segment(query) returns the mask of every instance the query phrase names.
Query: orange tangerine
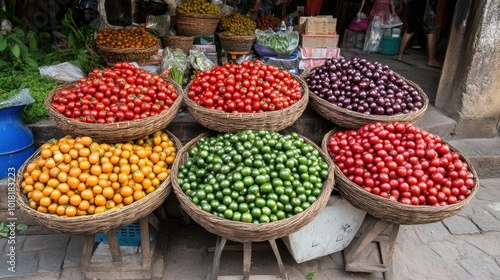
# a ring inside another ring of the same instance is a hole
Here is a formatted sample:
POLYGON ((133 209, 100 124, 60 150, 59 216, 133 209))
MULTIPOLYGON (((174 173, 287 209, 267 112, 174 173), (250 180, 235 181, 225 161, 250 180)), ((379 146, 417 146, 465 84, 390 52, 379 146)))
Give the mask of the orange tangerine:
POLYGON ((78 206, 78 209, 84 211, 88 210, 90 206, 90 205, 89 201, 85 200, 82 200, 78 206))
POLYGON ((69 217, 73 217, 76 216, 77 212, 77 208, 75 206, 69 205, 71 206, 66 207, 65 211, 65 215, 69 217))
POLYGON ((87 200, 91 200, 94 196, 94 195, 93 191, 89 189, 87 189, 83 190, 80 194, 80 196, 83 198, 81 199, 87 200))
POLYGON ((94 205, 99 206, 103 206, 105 205, 107 200, 106 199, 103 195, 99 194, 95 196, 94 201, 94 205))
POLYGON ((104 187, 102 191, 102 195, 107 199, 112 199, 115 193, 114 189, 111 187, 104 187))
POLYGON ((70 197, 70 201, 69 201, 71 205, 76 206, 78 206, 82 200, 81 196, 78 194, 76 194, 70 197))

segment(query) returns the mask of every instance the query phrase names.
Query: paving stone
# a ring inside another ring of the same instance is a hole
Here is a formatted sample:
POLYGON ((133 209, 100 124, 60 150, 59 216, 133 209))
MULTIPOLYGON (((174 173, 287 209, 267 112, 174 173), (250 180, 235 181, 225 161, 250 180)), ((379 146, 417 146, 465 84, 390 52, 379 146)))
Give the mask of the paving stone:
POLYGON ((31 236, 25 241, 23 246, 23 250, 27 251, 32 250, 39 250, 49 248, 59 248, 66 247, 69 241, 70 235, 64 234, 51 234, 49 235, 43 235, 31 236))
POLYGON ((479 258, 485 257, 485 252, 481 249, 474 245, 469 243, 464 243, 460 249, 460 250, 462 257, 466 258, 470 258, 474 257, 479 258))
POLYGON ((496 257, 495 259, 498 265, 500 266, 500 257, 496 257))
POLYGON ((74 280, 84 280, 85 278, 84 274, 81 270, 80 268, 65 268, 61 271, 59 279, 61 280, 65 280, 69 279, 74 280))
POLYGON ((0 278, 5 277, 19 277, 25 275, 33 274, 37 273, 38 269, 38 265, 39 259, 36 252, 22 252, 16 251, 15 258, 15 262, 14 273, 8 269, 13 266, 7 262, 11 260, 10 256, 4 255, 0 260, 0 278))
MULTIPOLYGON (((492 203, 488 203, 484 206, 484 210, 488 212, 496 218, 500 223, 500 202, 490 202, 492 203)), ((500 197, 500 195, 496 198, 500 197)))
POLYGON ((480 231, 478 227, 468 218, 459 216, 453 216, 442 221, 446 228, 453 234, 470 234, 479 233, 480 231))
POLYGON ((7 240, 9 239, 4 238, 0 238, 0 251, 4 252, 4 248, 7 243, 7 240))
MULTIPOLYGON (((492 244, 500 244, 500 232, 487 232, 487 233, 472 235, 474 236, 468 236, 466 240, 467 243, 470 244, 483 252, 488 256, 494 256, 492 257, 500 256, 500 251, 498 246, 492 244)), ((464 254, 464 257, 468 256, 464 254)))
POLYGON ((449 242, 434 242, 429 244, 429 248, 434 252, 440 257, 443 259, 448 260, 453 260, 459 258, 460 254, 459 250, 457 248, 457 244, 456 244, 449 242))
POLYGON ((490 258, 470 258, 466 259, 462 259, 458 260, 458 261, 467 272, 472 275, 473 279, 498 279, 500 276, 500 267, 495 261, 490 258))
POLYGON ((44 250, 39 253, 40 255, 39 268, 38 272, 48 272, 59 271, 62 267, 65 255, 65 250, 52 250, 48 251, 44 250))
POLYGON ((452 235, 450 233, 444 225, 440 222, 435 222, 437 223, 424 224, 412 226, 419 240, 423 243, 425 243, 443 239, 447 238, 452 235))
POLYGON ((474 214, 471 218, 474 224, 475 223, 482 231, 486 232, 493 231, 500 231, 500 222, 488 212, 484 211, 484 213, 480 214, 474 214))
POLYGON ((83 246, 84 240, 84 236, 76 235, 72 235, 66 249, 66 252, 63 264, 63 268, 78 267, 80 266, 80 263, 83 246))

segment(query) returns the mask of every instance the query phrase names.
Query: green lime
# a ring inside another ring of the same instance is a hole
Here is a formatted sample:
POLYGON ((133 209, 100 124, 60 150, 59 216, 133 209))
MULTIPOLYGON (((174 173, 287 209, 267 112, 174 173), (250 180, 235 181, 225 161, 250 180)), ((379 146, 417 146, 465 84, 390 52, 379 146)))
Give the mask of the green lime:
POLYGON ((241 217, 241 221, 251 223, 253 221, 253 217, 251 213, 247 212, 244 212, 241 217))

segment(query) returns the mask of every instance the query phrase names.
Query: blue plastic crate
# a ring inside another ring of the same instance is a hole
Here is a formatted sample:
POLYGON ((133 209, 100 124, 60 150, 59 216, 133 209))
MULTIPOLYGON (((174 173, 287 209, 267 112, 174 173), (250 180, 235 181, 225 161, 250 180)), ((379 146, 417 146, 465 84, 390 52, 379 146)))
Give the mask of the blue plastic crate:
MULTIPOLYGON (((116 234, 118 241, 119 246, 141 246, 140 223, 133 223, 122 228, 116 231, 116 234)), ((103 233, 99 233, 95 235, 95 241, 101 243, 101 242, 107 244, 108 242, 107 235, 103 233)), ((154 234, 150 234, 150 240, 154 240, 154 234)))

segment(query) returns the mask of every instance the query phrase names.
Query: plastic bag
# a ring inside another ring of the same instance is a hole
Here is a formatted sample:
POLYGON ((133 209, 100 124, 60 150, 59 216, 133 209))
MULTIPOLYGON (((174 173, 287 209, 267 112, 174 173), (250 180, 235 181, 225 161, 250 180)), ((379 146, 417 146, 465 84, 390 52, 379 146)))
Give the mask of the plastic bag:
POLYGON ((181 86, 183 82, 184 73, 185 74, 188 68, 189 62, 186 54, 182 50, 178 49, 172 49, 168 47, 164 49, 164 57, 161 64, 161 76, 167 76, 171 78, 181 86))
POLYGON ((255 31, 256 37, 256 42, 261 45, 268 49, 277 53, 281 57, 287 57, 291 55, 297 48, 299 43, 299 31, 288 32, 290 31, 283 32, 263 31, 258 29, 255 31))
POLYGON ((31 104, 31 103, 35 102, 35 100, 30 94, 30 92, 28 88, 24 88, 26 89, 23 89, 18 93, 7 100, 0 102, 0 109, 31 104))
POLYGON ((382 28, 390 28, 399 26, 403 25, 403 23, 400 18, 396 15, 390 15, 388 21, 382 25, 382 28))
POLYGON ((358 14, 351 22, 348 27, 348 30, 353 31, 359 32, 362 31, 366 31, 368 24, 368 17, 363 13, 358 13, 358 14))
POLYGON ((85 77, 82 69, 78 66, 69 62, 66 62, 55 65, 38 67, 41 76, 47 77, 60 83, 76 81, 80 79, 85 77))
POLYGON ((190 64, 195 70, 203 71, 207 71, 212 69, 215 65, 209 58, 202 53, 198 51, 194 50, 190 50, 190 54, 189 58, 190 64))
POLYGON ((378 16, 375 16, 371 22, 370 23, 367 30, 365 40, 363 51, 366 52, 378 52, 380 49, 380 44, 382 37, 382 22, 378 16))

